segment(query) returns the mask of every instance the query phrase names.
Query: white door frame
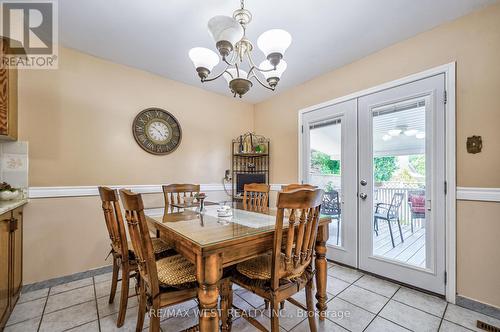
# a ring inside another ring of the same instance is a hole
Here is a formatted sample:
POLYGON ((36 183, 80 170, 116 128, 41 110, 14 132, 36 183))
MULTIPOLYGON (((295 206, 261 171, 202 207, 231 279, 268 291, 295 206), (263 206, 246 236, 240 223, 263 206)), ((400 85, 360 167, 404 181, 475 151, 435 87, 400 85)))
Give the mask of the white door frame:
POLYGON ((446 292, 446 298, 448 302, 455 303, 456 295, 456 127, 455 123, 456 115, 456 61, 421 72, 411 75, 367 89, 302 109, 298 111, 298 147, 299 151, 298 166, 298 176, 299 182, 302 181, 302 163, 303 159, 302 138, 302 114, 313 111, 349 100, 416 81, 439 74, 445 74, 445 88, 447 99, 445 106, 446 120, 446 174, 445 179, 447 184, 446 205, 446 242, 445 246, 446 256, 446 271, 447 275, 446 292))

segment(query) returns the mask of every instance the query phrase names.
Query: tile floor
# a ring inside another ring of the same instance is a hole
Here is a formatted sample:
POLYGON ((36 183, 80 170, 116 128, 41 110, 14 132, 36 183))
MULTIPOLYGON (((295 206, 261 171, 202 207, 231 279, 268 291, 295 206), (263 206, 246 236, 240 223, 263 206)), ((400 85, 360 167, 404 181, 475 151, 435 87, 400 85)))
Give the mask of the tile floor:
MULTIPOLYGON (((330 264, 328 274, 328 319, 317 323, 319 331, 479 331, 475 326, 476 319, 480 319, 493 325, 500 326, 500 320, 450 304, 441 299, 382 280, 345 267, 330 264)), ((135 331, 137 301, 135 297, 130 297, 125 325, 118 330, 115 325, 119 298, 118 292, 114 304, 108 305, 108 297, 110 286, 110 273, 66 283, 59 286, 23 293, 5 328, 5 332, 16 331, 28 332, 33 331, 104 331, 135 331)), ((162 331, 179 331, 196 324, 196 301, 190 301, 175 307, 177 316, 171 311, 162 318, 162 331)), ((234 304, 240 308, 260 314, 256 318, 269 328, 268 312, 263 309, 263 300, 248 291, 235 287, 234 304)), ((308 322, 302 310, 287 302, 280 321, 281 331, 309 331, 308 322)), ((236 318, 233 323, 233 331, 249 332, 257 330, 242 318, 236 318)), ((305 304, 305 296, 302 292, 294 298, 305 304)), ((144 327, 147 328, 149 322, 146 316, 144 327)))

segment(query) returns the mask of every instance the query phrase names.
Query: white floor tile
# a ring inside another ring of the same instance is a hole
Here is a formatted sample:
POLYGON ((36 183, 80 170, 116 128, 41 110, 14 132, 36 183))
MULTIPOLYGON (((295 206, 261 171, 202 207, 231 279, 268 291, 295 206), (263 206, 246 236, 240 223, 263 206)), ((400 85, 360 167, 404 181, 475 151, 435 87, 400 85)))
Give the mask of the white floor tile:
POLYGON ((366 289, 387 297, 391 297, 398 290, 400 286, 394 283, 384 280, 369 275, 365 275, 354 283, 356 285, 366 289))
POLYGON ((500 320, 491 317, 486 315, 481 314, 471 310, 467 309, 451 304, 449 304, 445 313, 444 318, 449 321, 456 323, 464 327, 477 331, 482 331, 477 328, 476 325, 477 320, 480 320, 495 326, 500 327, 500 320))
POLYGON ((4 329, 4 332, 35 332, 39 329, 38 328, 41 318, 41 316, 34 318, 12 325, 8 326, 4 329))
POLYGON ((97 312, 95 303, 95 299, 87 302, 83 303, 61 310, 46 314, 43 316, 40 328, 40 332, 55 332, 62 331, 88 323, 97 319, 97 312))
POLYGON ((49 290, 49 288, 46 288, 42 289, 25 293, 21 293, 21 294, 17 303, 18 304, 19 304, 30 301, 47 297, 49 290))
POLYGON ((352 285, 337 296, 349 302, 365 309, 375 314, 377 314, 390 299, 375 293, 356 286, 352 285))
POLYGON ((446 308, 447 302, 440 298, 414 290, 403 287, 401 287, 394 296, 393 299, 424 311, 437 316, 442 317, 446 308))
POLYGON ((327 314, 329 319, 347 329, 354 332, 361 331, 365 329, 375 316, 375 315, 367 311, 345 301, 337 297, 328 303, 328 307, 327 314))
MULTIPOLYGON (((291 329, 300 323, 307 318, 307 313, 300 308, 286 301, 284 310, 280 310, 280 316, 279 318, 280 326, 287 330, 291 329)), ((265 314, 268 317, 270 317, 270 311, 266 311, 265 314)))
POLYGON ((357 270, 338 265, 334 265, 332 268, 328 269, 328 275, 329 275, 342 280, 349 283, 353 283, 354 282, 362 276, 363 276, 363 273, 357 270))
POLYGON ((327 279, 327 293, 329 293, 329 299, 333 298, 332 297, 331 295, 335 296, 337 295, 341 292, 348 287, 349 287, 350 283, 344 281, 330 276, 328 276, 327 279))
POLYGON ((43 298, 36 300, 27 302, 16 305, 7 323, 7 326, 21 322, 33 318, 42 316, 44 306, 47 299, 43 298))
POLYGON ((45 309, 45 313, 50 313, 70 306, 96 299, 95 298, 93 285, 75 289, 66 292, 55 294, 57 295, 51 295, 48 297, 47 304, 45 309))
POLYGON ((414 331, 437 331, 440 323, 441 319, 435 316, 398 302, 391 300, 383 309, 379 315, 384 318, 407 328, 414 331))
MULTIPOLYGON (((120 299, 121 293, 116 293, 116 295, 113 303, 109 303, 109 297, 102 297, 97 300, 98 309, 100 317, 104 317, 113 314, 118 313, 120 304, 120 299)), ((136 296, 128 298, 127 307, 128 309, 138 306, 138 300, 136 296)))
MULTIPOLYGON (((126 316, 125 317, 125 321, 123 326, 119 328, 116 325, 117 318, 118 314, 115 314, 104 317, 100 317, 101 332, 129 331, 135 331, 137 319, 137 312, 136 308, 132 308, 131 310, 127 310, 126 316)), ((149 325, 149 317, 146 313, 143 328, 147 328, 149 325)), ((168 329, 168 331, 176 331, 172 330, 168 329)))
POLYGON ((380 331, 389 332, 398 332, 411 331, 398 325, 392 322, 380 317, 376 317, 373 321, 367 328, 364 332, 382 332, 380 331))
POLYGON ((466 332, 473 331, 466 328, 451 322, 444 320, 443 320, 441 324, 441 326, 439 330, 441 332, 466 332))
POLYGON ((50 295, 54 295, 63 292, 91 285, 93 284, 92 277, 88 278, 87 278, 70 282, 53 287, 50 290, 50 295))
POLYGON ((68 332, 99 332, 99 330, 98 321, 96 320, 70 329, 69 328, 68 332))
MULTIPOLYGON (((316 327, 318 332, 347 332, 349 331, 340 326, 327 319, 320 321, 319 318, 315 319, 316 323, 316 327)), ((308 318, 301 323, 297 326, 290 331, 292 332, 310 332, 309 322, 308 318)))

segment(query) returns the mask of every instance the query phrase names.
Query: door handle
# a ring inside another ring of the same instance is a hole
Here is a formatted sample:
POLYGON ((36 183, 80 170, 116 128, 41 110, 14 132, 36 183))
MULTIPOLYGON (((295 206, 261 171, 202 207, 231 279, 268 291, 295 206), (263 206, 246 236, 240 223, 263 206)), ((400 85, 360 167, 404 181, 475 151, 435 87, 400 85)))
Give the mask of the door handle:
POLYGON ((365 193, 360 193, 359 196, 361 199, 366 200, 367 196, 367 194, 365 193))

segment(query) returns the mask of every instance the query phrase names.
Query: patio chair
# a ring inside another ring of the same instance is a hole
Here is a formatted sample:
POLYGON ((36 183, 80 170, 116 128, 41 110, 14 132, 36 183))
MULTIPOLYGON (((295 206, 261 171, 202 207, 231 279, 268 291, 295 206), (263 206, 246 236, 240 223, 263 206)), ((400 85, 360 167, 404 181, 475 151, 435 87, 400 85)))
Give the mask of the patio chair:
POLYGON ((391 222, 395 220, 398 224, 401 240, 401 242, 404 242, 401 226, 399 215, 399 210, 403 201, 404 197, 404 193, 394 193, 390 204, 384 203, 377 203, 376 206, 374 216, 374 229, 377 236, 378 236, 378 220, 384 220, 388 222, 388 224, 392 245, 393 249, 395 246, 394 239, 392 229, 391 222))
POLYGON ((425 221, 425 192, 420 192, 416 193, 410 193, 408 196, 408 203, 410 208, 411 216, 411 231, 413 234, 414 230, 414 220, 417 219, 424 219, 425 221))
POLYGON ((337 222, 336 244, 339 245, 339 239, 340 223, 341 209, 339 199, 339 195, 338 191, 333 190, 324 194, 323 201, 321 207, 321 214, 329 217, 333 220, 334 218, 337 222))

